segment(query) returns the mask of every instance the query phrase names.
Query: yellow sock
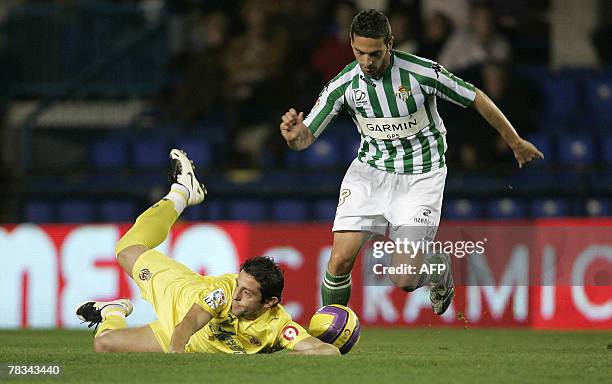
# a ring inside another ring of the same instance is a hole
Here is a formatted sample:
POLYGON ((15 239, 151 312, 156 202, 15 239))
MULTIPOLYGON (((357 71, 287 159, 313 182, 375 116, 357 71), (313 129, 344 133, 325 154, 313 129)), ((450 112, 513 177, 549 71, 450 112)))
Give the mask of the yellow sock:
POLYGON ((127 328, 127 322, 125 316, 119 313, 112 313, 107 315, 104 319, 100 324, 96 332, 96 336, 102 332, 108 330, 113 330, 127 328))
POLYGON ((134 245, 143 245, 150 249, 155 248, 165 240, 168 234, 170 229, 186 205, 187 198, 181 193, 180 189, 175 190, 174 185, 172 191, 163 199, 149 208, 138 217, 132 227, 118 242, 115 249, 116 254, 128 247, 134 245))

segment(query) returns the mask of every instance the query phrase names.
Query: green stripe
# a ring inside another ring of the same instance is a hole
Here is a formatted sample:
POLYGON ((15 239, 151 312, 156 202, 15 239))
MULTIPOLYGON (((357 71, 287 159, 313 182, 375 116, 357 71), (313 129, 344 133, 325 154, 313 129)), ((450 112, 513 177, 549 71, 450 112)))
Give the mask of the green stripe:
MULTIPOLYGON (((400 73, 400 77, 402 85, 403 85, 409 89, 411 88, 410 78, 409 77, 410 73, 406 70, 399 68, 400 73)), ((417 110, 417 108, 416 103, 412 94, 413 93, 411 93, 406 101, 406 103, 409 114, 414 114, 417 110)))
MULTIPOLYGON (((363 140, 362 141, 362 145, 358 154, 358 159, 363 162, 363 159, 365 156, 369 151, 369 144, 367 140, 367 139, 363 140)), ((362 137, 363 139, 363 134, 362 137)))
POLYGON ((343 68, 343 70, 334 77, 328 84, 333 83, 331 82, 335 81, 340 78, 347 73, 353 69, 354 69, 357 64, 357 61, 353 61, 343 68))
POLYGON ((438 152, 440 156, 439 163, 439 167, 443 167, 445 162, 444 161, 444 140, 442 135, 436 127, 431 111, 429 104, 429 102, 426 98, 424 103, 426 110, 430 123, 429 128, 434 135, 435 140, 436 138, 438 152))
POLYGON ((388 80, 383 81, 384 93, 385 93, 390 112, 393 117, 400 117, 399 111, 397 106, 396 97, 393 88, 392 82, 390 76, 388 80))
POLYGON ((373 111, 376 118, 379 118, 384 117, 378 98, 375 91, 374 87, 367 85, 367 88, 368 94, 373 111))
POLYGON ((397 155, 397 150, 391 142, 391 140, 383 140, 384 143, 386 148, 389 153, 389 156, 385 159, 384 163, 385 165, 385 169, 389 172, 395 172, 395 168, 394 161, 397 155))
POLYGON ((427 61, 422 59, 417 56, 405 52, 399 51, 394 51, 395 54, 402 59, 429 69, 431 69, 433 65, 433 62, 427 61))
MULTIPOLYGON (((369 143, 365 136, 360 132, 362 139, 362 144, 357 157, 359 161, 363 161, 364 158, 369 151, 369 143)), ((351 89, 359 89, 359 77, 355 76, 352 80, 351 89)), ((367 117, 367 113, 363 107, 356 106, 355 108, 357 113, 364 117, 367 117)))
POLYGON ((423 166, 422 173, 430 172, 431 168, 431 152, 429 142, 427 138, 420 131, 416 137, 419 141, 421 145, 422 149, 422 164, 423 166))
POLYGON ((314 134, 327 117, 329 116, 333 109, 333 106, 338 99, 343 96, 344 93, 350 82, 347 82, 332 91, 331 91, 325 102, 325 106, 323 108, 315 117, 311 123, 309 127, 310 131, 314 134))
POLYGON ((403 138, 404 139, 400 139, 400 141, 405 153, 403 157, 404 169, 404 173, 412 173, 413 171, 413 149, 411 143, 410 145, 410 140, 403 138))
POLYGON ((453 90, 445 86, 444 84, 437 80, 429 77, 414 73, 412 73, 419 83, 426 85, 435 89, 448 98, 462 105, 467 106, 472 105, 472 100, 471 100, 460 95, 453 90))
MULTIPOLYGON (((472 105, 472 101, 458 94, 454 91, 450 89, 436 79, 430 78, 422 75, 414 74, 416 76, 424 77, 430 79, 439 85, 442 88, 438 88, 434 84, 434 88, 438 89, 445 95, 463 105, 468 106, 472 105), (455 97, 449 96, 448 91, 457 96, 455 97)), ((395 54, 402 59, 425 68, 430 70, 434 64, 434 62, 426 61, 414 55, 399 51, 394 51, 395 54)), ((467 82, 451 73, 442 66, 442 74, 448 77, 462 87, 470 91, 474 92, 475 88, 471 83, 467 82)), ((419 82, 423 82, 420 79, 419 82)), ((425 84, 431 86, 433 85, 427 84, 425 84)))
POLYGON ((380 159, 382 158, 382 152, 379 148, 377 144, 375 139, 371 139, 370 142, 371 145, 376 149, 376 153, 374 155, 372 159, 371 159, 367 162, 370 166, 375 167, 377 167, 376 166, 375 162, 380 159))

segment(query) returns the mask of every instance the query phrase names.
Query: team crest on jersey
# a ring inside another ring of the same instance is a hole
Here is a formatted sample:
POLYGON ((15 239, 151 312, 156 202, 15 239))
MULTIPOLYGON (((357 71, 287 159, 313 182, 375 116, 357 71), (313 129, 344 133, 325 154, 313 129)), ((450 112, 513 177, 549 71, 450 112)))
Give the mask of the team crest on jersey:
POLYGON ((396 97, 403 101, 406 101, 410 95, 411 93, 410 89, 407 89, 404 85, 400 85, 397 92, 395 94, 396 97))
POLYGON ((215 310, 220 306, 226 303, 226 297, 225 293, 223 289, 220 288, 215 290, 209 294, 204 298, 204 302, 213 310, 215 310))
POLYGON ((139 276, 140 280, 145 281, 150 279, 151 277, 151 273, 149 269, 144 268, 139 271, 139 276))

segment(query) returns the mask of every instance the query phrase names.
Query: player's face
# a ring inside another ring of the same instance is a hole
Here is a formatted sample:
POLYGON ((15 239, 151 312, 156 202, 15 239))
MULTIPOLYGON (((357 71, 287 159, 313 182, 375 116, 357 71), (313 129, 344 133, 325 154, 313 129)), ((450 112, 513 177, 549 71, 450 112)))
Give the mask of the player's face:
POLYGON ((392 42, 388 44, 384 44, 384 38, 369 38, 357 35, 354 35, 351 40, 351 44, 355 57, 359 64, 364 74, 376 78, 381 75, 390 63, 390 53, 392 42))
POLYGON ((231 312, 235 317, 251 318, 255 318, 278 301, 275 297, 270 299, 265 303, 262 303, 262 297, 260 289, 260 285, 255 278, 244 271, 241 271, 237 278, 237 285, 234 291, 231 312))

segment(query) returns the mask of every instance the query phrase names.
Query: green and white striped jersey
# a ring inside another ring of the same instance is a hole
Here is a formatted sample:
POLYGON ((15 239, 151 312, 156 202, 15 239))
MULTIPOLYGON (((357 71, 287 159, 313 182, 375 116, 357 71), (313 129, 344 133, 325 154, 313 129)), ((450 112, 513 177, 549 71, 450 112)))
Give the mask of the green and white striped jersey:
POLYGON ((348 65, 323 88, 316 103, 304 121, 315 137, 319 136, 334 119, 343 108, 347 110, 356 124, 361 136, 361 144, 357 156, 358 160, 380 170, 396 173, 416 174, 428 172, 445 166, 446 138, 446 129, 436 107, 436 99, 439 97, 464 107, 469 107, 474 102, 476 93, 473 85, 458 78, 435 62, 404 52, 393 50, 391 54, 391 64, 380 79, 371 78, 365 75, 356 61, 348 65))

